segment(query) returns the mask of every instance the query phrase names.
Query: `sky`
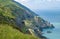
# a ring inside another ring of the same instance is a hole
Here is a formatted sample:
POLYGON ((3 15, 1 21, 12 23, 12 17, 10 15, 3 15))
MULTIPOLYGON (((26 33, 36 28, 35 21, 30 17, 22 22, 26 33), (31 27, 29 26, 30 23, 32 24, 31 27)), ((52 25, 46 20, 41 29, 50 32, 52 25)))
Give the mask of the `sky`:
POLYGON ((52 22, 55 23, 53 22, 58 23, 60 23, 60 0, 14 0, 22 4, 27 7, 33 11, 41 17, 46 20, 52 23, 52 22))
POLYGON ((29 8, 36 10, 37 9, 43 10, 50 9, 60 9, 60 0, 14 0, 17 1, 22 4, 28 7, 29 8))

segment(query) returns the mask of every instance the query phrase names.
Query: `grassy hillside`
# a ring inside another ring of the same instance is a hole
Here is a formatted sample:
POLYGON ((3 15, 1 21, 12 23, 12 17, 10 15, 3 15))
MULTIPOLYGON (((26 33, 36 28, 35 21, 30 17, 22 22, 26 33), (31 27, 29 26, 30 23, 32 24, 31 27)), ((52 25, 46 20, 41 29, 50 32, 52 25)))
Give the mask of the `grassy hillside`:
POLYGON ((41 37, 43 38, 41 31, 43 29, 47 27, 48 28, 52 28, 52 25, 48 22, 47 22, 41 18, 36 14, 32 11, 26 7, 12 0, 0 0, 0 39, 38 39, 37 37, 42 38, 41 37), (33 33, 33 37, 32 35, 33 33), (38 36, 36 37, 34 36, 38 36), (24 33, 24 34, 23 35, 23 33, 24 33), (29 36, 29 34, 30 34, 30 35, 29 36))
MULTIPOLYGON (((38 38, 31 35, 25 34, 24 35, 21 31, 20 33, 20 30, 16 29, 17 27, 16 28, 17 24, 16 26, 16 20, 15 22, 16 17, 21 16, 22 16, 22 15, 24 12, 23 8, 19 6, 17 6, 19 5, 14 2, 12 1, 14 0, 0 0, 0 39, 38 39, 38 38)), ((22 30, 25 31, 24 27, 22 30)))
POLYGON ((20 31, 6 24, 1 24, 0 27, 0 39, 38 39, 38 38, 30 35, 21 33, 20 31))

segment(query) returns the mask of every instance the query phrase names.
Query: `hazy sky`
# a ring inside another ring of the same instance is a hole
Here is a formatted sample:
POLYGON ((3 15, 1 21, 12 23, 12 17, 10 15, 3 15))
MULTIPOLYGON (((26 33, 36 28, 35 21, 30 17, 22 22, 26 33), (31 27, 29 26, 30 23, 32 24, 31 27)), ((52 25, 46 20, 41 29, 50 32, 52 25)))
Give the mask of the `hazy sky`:
POLYGON ((60 0, 14 0, 17 1, 30 8, 35 10, 36 9, 44 10, 47 9, 60 9, 60 0))
POLYGON ((35 12, 41 17, 50 22, 57 22, 58 23, 59 22, 60 24, 60 0, 14 0, 17 1, 22 4, 33 10, 35 12))

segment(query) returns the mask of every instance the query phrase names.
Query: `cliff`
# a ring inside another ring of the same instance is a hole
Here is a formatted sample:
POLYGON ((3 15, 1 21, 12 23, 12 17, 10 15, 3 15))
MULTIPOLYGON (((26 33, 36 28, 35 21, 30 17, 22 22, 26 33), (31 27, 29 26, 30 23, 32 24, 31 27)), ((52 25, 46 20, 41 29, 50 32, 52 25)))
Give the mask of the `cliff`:
POLYGON ((41 37, 42 33, 40 32, 44 30, 42 29, 54 28, 54 26, 40 17, 32 11, 26 7, 21 4, 20 4, 17 2, 13 0, 0 0, 0 24, 4 24, 2 25, 6 24, 16 29, 25 34, 32 34, 34 36, 41 37))

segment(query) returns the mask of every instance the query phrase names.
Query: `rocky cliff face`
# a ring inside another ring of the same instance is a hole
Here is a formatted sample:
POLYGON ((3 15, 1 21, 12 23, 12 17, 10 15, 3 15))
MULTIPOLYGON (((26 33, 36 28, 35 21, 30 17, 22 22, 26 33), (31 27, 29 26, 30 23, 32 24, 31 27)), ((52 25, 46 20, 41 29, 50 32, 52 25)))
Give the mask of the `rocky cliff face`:
MULTIPOLYGON (((5 19, 4 21, 6 22, 4 22, 0 21, 0 23, 5 23, 10 25, 14 25, 12 26, 20 30, 21 32, 26 33, 27 33, 38 36, 39 37, 41 37, 42 32, 41 34, 41 32, 43 29, 54 28, 54 26, 40 17, 32 11, 26 7, 16 2, 17 1, 10 0, 6 1, 6 0, 4 2, 0 3, 0 17, 2 17, 0 20, 5 19), (3 6, 3 4, 4 4, 4 5, 3 6)), ((1 0, 1 1, 2 1, 3 0, 1 0)))

